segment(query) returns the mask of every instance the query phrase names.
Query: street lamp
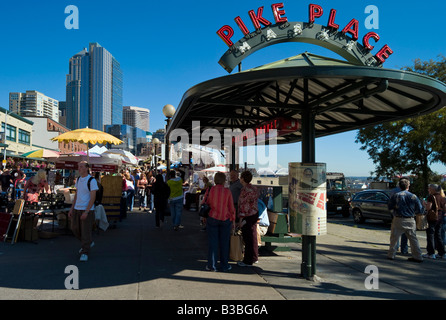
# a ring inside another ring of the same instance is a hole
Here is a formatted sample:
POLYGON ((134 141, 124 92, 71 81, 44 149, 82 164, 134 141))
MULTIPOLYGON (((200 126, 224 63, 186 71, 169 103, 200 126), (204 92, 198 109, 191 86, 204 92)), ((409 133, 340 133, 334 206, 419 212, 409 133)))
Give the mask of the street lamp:
POLYGON ((156 167, 156 155, 157 145, 161 144, 160 143, 159 139, 158 138, 154 138, 152 141, 153 149, 153 157, 152 155, 153 167, 157 168, 156 167))
POLYGON ((173 105, 169 104, 168 104, 163 107, 163 113, 166 117, 166 124, 167 122, 166 129, 166 134, 165 138, 166 144, 166 167, 167 177, 169 176, 168 174, 170 170, 170 161, 169 157, 170 151, 170 141, 169 137, 167 133, 167 129, 169 126, 171 119, 174 115, 176 111, 173 105))

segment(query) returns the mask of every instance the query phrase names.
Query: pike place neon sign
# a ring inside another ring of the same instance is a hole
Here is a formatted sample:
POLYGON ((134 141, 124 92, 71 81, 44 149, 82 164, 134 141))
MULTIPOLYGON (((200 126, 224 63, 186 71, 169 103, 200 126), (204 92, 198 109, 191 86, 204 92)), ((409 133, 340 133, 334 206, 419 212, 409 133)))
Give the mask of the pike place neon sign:
POLYGON ((251 32, 240 16, 233 19, 245 37, 234 43, 232 39, 235 32, 231 26, 226 25, 220 28, 217 33, 229 48, 218 63, 229 73, 244 59, 251 54, 265 47, 284 42, 301 42, 319 45, 337 53, 351 63, 368 66, 381 66, 394 51, 386 44, 374 55, 370 54, 374 47, 371 42, 377 43, 381 37, 375 32, 368 32, 362 39, 362 43, 358 43, 359 35, 359 23, 358 19, 353 19, 342 28, 336 23, 337 12, 334 8, 330 10, 326 26, 315 24, 316 20, 321 18, 324 13, 322 6, 315 4, 309 4, 309 22, 289 22, 284 7, 283 3, 276 3, 271 5, 275 24, 264 17, 264 7, 259 7, 256 11, 250 10, 248 14, 255 30, 251 32))

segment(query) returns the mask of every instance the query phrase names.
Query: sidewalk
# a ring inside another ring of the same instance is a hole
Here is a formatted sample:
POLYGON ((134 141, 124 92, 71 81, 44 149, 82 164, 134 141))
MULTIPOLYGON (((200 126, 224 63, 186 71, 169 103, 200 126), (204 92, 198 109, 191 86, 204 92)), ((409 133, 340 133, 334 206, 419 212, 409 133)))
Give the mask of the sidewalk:
MULTIPOLYGON (((261 254, 259 263, 253 268, 242 268, 233 263, 231 272, 205 272, 207 249, 206 233, 200 230, 197 212, 183 210, 183 229, 175 232, 170 226, 170 217, 161 229, 155 229, 154 215, 135 211, 117 225, 117 229, 111 229, 94 236, 95 246, 92 250, 89 261, 85 263, 79 262, 79 243, 72 235, 61 235, 53 239, 39 239, 37 243, 0 243, 0 299, 50 299, 89 300, 94 299, 153 300, 248 300, 255 291, 255 300, 358 299, 446 299, 444 276, 440 277, 446 266, 446 261, 426 261, 421 264, 407 262, 407 257, 398 256, 394 261, 387 260, 388 236, 383 236, 383 231, 366 230, 329 223, 329 235, 317 238, 317 274, 321 281, 310 281, 300 278, 301 244, 288 244, 293 250, 286 252, 261 254), (364 283, 368 275, 364 272, 366 265, 376 265, 379 270, 379 290, 367 290, 364 283), (64 272, 68 265, 77 265, 79 272, 79 290, 66 290, 64 283, 69 274, 64 272), (367 238, 358 242, 357 238, 367 238)), ((420 243, 423 250, 426 244, 420 243)))

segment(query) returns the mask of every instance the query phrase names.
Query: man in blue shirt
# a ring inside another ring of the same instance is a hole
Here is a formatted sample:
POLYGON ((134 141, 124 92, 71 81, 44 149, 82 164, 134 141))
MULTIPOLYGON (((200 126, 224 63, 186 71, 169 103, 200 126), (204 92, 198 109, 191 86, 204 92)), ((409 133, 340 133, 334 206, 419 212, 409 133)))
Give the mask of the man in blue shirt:
POLYGON ((424 209, 418 197, 408 191, 410 184, 410 180, 402 178, 399 182, 400 192, 394 193, 389 201, 388 206, 389 210, 393 210, 393 216, 390 240, 390 247, 388 253, 388 259, 394 260, 398 245, 398 240, 403 233, 406 235, 410 243, 412 253, 412 257, 407 260, 417 262, 423 262, 422 254, 416 234, 416 228, 415 213, 424 214, 424 209))

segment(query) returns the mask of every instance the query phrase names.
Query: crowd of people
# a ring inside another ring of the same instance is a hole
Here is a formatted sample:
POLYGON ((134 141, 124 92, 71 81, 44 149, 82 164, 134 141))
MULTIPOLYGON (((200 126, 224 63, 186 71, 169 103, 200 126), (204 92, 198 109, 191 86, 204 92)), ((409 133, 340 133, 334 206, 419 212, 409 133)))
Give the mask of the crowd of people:
MULTIPOLYGON (((231 170, 228 181, 225 173, 217 172, 213 178, 213 184, 205 175, 202 179, 202 198, 200 206, 205 203, 210 206, 209 216, 201 221, 208 236, 208 261, 205 270, 218 271, 230 271, 229 258, 230 235, 236 230, 241 230, 244 246, 244 261, 238 261, 238 265, 244 267, 251 266, 258 262, 258 248, 260 236, 266 233, 269 223, 265 204, 259 198, 259 191, 251 184, 252 174, 248 171, 243 171, 239 177, 239 171, 231 170)), ((410 244, 412 257, 407 260, 421 262, 425 259, 446 259, 445 245, 446 241, 445 231, 446 221, 446 196, 441 186, 434 184, 429 185, 429 195, 426 200, 421 200, 409 191, 410 185, 409 179, 401 178, 397 189, 393 191, 388 207, 393 214, 388 259, 394 259, 399 246, 403 255, 408 253, 408 241, 410 244), (427 243, 427 253, 423 254, 416 235, 416 215, 424 214, 432 210, 436 212, 435 218, 430 220, 426 229, 427 243)), ((160 228, 164 223, 167 210, 171 217, 173 230, 177 231, 183 228, 181 220, 185 196, 183 191, 186 184, 184 172, 173 170, 164 174, 158 171, 136 169, 131 172, 127 170, 121 171, 122 181, 122 189, 128 211, 133 211, 135 202, 139 203, 139 211, 154 213, 156 227, 160 228)), ((87 261, 90 248, 93 244, 89 233, 83 235, 82 230, 89 230, 94 222, 87 213, 93 211, 96 199, 96 191, 101 188, 98 175, 91 182, 88 163, 81 162, 78 169, 80 176, 75 180, 76 196, 70 211, 70 218, 76 221, 72 226, 73 232, 81 242, 81 261, 87 261)), ((51 192, 47 179, 47 170, 37 169, 30 178, 26 180, 26 175, 19 166, 13 170, 5 169, 0 176, 0 185, 3 192, 9 191, 13 199, 22 198, 29 202, 37 202, 40 194, 51 192)))
MULTIPOLYGON (((226 174, 217 172, 213 178, 214 186, 207 177, 203 177, 203 188, 201 192, 203 199, 211 208, 208 216, 204 222, 208 238, 208 262, 206 266, 207 270, 218 271, 218 260, 220 270, 227 271, 231 269, 229 263, 229 246, 231 231, 241 229, 245 249, 243 261, 237 262, 241 266, 251 266, 258 261, 258 202, 259 194, 256 188, 251 185, 252 175, 249 171, 242 172, 240 179, 238 171, 231 171, 229 187, 225 187, 226 182, 226 174)), ((155 213, 155 224, 158 229, 163 225, 167 210, 171 218, 173 230, 178 231, 184 227, 181 222, 184 200, 184 187, 189 183, 184 181, 184 172, 173 170, 165 173, 148 170, 135 169, 131 173, 128 169, 121 171, 123 196, 126 200, 126 211, 135 211, 134 204, 139 202, 139 211, 155 213)), ((94 244, 91 234, 95 204, 96 193, 99 189, 99 179, 93 179, 89 174, 89 166, 87 162, 80 162, 78 170, 80 175, 75 181, 76 195, 69 212, 69 217, 72 222, 72 230, 77 239, 81 242, 80 261, 88 261, 88 255, 91 248, 94 244)), ((37 192, 44 192, 39 183, 37 192)))
MULTIPOLYGON (((229 187, 225 186, 227 182, 226 174, 217 172, 213 178, 212 184, 206 176, 202 177, 203 185, 201 192, 202 200, 199 206, 206 202, 210 207, 209 216, 201 221, 208 236, 208 262, 205 269, 215 271, 219 270, 226 271, 231 269, 229 262, 229 249, 231 232, 237 229, 241 230, 244 244, 244 260, 238 262, 238 266, 251 266, 258 262, 258 236, 260 231, 259 220, 259 191, 251 184, 252 174, 248 171, 243 172, 239 178, 239 173, 234 170, 229 173, 229 187)), ((131 173, 127 171, 122 172, 123 180, 122 186, 127 198, 127 209, 130 211, 134 210, 135 196, 139 201, 139 209, 150 213, 155 212, 155 223, 158 229, 164 222, 164 217, 166 210, 170 211, 173 230, 177 231, 183 228, 181 220, 184 203, 184 187, 187 183, 184 179, 184 173, 173 170, 164 174, 151 171, 143 171, 136 169, 131 173)), ((264 235, 269 222, 266 215, 266 221, 262 228, 264 235)), ((267 212, 264 205, 261 210, 267 212)))
POLYGON ((409 192, 410 182, 407 178, 402 178, 399 182, 398 189, 394 191, 388 204, 388 208, 392 211, 393 216, 390 240, 390 247, 388 253, 388 259, 394 260, 401 239, 401 254, 408 254, 408 248, 407 241, 410 243, 412 257, 408 258, 409 261, 418 262, 422 262, 424 258, 433 259, 446 259, 445 250, 446 203, 445 194, 440 185, 430 184, 428 188, 429 195, 426 200, 421 201, 415 194, 409 192), (416 215, 426 215, 428 225, 426 230, 427 242, 427 253, 423 254, 420 247, 416 233, 417 227, 415 219, 416 215), (432 209, 433 215, 427 214, 432 209))

